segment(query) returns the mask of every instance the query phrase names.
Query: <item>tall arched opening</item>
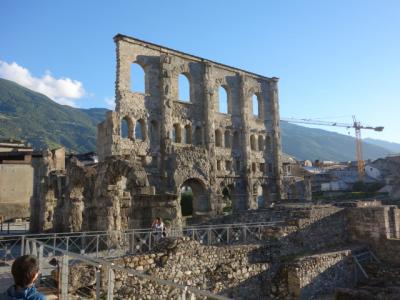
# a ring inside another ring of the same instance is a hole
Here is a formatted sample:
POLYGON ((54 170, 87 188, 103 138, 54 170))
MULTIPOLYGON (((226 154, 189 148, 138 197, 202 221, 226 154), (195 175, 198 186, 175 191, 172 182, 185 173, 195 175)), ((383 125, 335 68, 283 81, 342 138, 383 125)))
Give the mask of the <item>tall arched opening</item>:
POLYGON ((262 186, 260 185, 256 185, 254 189, 255 195, 256 196, 257 208, 265 208, 266 202, 265 204, 265 199, 262 186))
POLYGON ((197 213, 204 213, 209 211, 209 199, 208 194, 204 185, 200 179, 192 178, 187 180, 181 185, 180 190, 180 201, 182 216, 191 216, 197 213))
POLYGON ((231 214, 233 209, 232 202, 232 194, 231 190, 228 187, 224 187, 222 190, 222 195, 224 207, 223 208, 223 213, 226 214, 231 214))

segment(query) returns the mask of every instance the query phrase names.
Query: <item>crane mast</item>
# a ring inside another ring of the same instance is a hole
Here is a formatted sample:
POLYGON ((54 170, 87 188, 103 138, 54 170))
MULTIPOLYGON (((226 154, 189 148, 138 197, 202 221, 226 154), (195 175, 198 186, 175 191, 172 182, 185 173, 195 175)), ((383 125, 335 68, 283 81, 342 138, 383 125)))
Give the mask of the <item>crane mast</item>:
POLYGON ((357 165, 358 173, 360 181, 362 181, 365 173, 365 163, 363 159, 361 129, 365 129, 372 130, 380 132, 385 128, 382 126, 369 126, 363 125, 359 122, 353 114, 353 124, 342 123, 338 122, 330 122, 318 120, 307 119, 284 118, 280 120, 292 123, 296 123, 305 124, 326 126, 343 127, 348 129, 353 128, 355 129, 356 147, 356 153, 357 165))
POLYGON ((360 181, 362 180, 365 174, 365 163, 363 159, 362 146, 361 130, 361 126, 360 122, 357 121, 354 115, 353 116, 353 120, 354 124, 353 126, 355 130, 356 142, 356 153, 358 172, 360 181))

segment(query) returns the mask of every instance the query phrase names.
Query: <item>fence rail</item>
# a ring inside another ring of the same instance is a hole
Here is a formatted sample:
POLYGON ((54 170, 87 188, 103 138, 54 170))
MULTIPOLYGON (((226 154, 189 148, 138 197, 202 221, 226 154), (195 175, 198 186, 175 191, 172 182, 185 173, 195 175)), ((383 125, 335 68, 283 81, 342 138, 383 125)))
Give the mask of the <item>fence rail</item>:
MULTIPOLYGON (((144 253, 152 250, 157 241, 162 238, 161 233, 153 231, 152 229, 134 229, 126 231, 114 231, 106 232, 102 231, 94 232, 64 233, 42 234, 35 234, 8 236, 0 236, 0 259, 5 263, 9 263, 24 252, 25 243, 26 239, 33 239, 48 246, 83 255, 84 254, 96 258, 107 258, 118 257, 125 254, 131 254, 144 253)), ((182 228, 172 228, 167 231, 167 236, 174 237, 187 236, 205 245, 228 245, 244 243, 255 243, 263 241, 266 237, 267 233, 267 229, 278 225, 281 222, 265 222, 263 223, 248 223, 234 224, 194 226, 182 228)))

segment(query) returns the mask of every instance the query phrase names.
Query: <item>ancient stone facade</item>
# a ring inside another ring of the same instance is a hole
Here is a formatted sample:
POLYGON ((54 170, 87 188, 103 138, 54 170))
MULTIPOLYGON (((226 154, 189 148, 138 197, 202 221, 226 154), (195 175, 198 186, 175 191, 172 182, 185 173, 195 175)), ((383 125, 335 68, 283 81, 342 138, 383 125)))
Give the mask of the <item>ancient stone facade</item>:
MULTIPOLYGON (((150 195, 163 199, 167 194, 176 198, 178 211, 180 194, 182 187, 191 188, 193 195, 193 215, 220 213, 227 204, 223 195, 228 193, 234 210, 253 209, 280 199, 282 195, 281 148, 279 122, 278 79, 265 77, 171 49, 118 34, 115 38, 117 55, 116 110, 107 114, 106 120, 98 126, 97 150, 100 161, 105 161, 107 157, 116 156, 140 163, 148 183, 146 190, 137 191, 131 197, 141 198, 150 195), (136 85, 135 78, 130 78, 130 71, 132 64, 138 64, 144 71, 145 89, 143 93, 133 92, 130 85, 136 85), (181 74, 189 81, 189 99, 182 101, 179 90, 178 79, 181 74), (223 114, 218 107, 221 87, 225 90, 227 95, 227 111, 223 114), (127 127, 127 135, 123 134, 125 123, 127 127)), ((132 185, 128 177, 127 185, 132 185)))

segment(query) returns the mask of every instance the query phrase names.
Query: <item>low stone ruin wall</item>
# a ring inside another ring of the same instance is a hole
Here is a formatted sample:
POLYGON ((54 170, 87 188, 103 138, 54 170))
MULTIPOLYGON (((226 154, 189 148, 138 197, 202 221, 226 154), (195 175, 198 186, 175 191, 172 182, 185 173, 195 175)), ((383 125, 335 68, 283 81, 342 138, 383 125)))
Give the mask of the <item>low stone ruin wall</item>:
POLYGON ((362 243, 370 246, 372 250, 376 253, 381 260, 396 264, 400 264, 400 256, 397 254, 400 253, 400 241, 399 237, 400 225, 400 211, 397 207, 391 206, 377 206, 379 207, 350 208, 346 211, 348 222, 349 241, 352 242, 362 243))
POLYGON ((354 241, 378 240, 387 238, 388 207, 382 206, 378 207, 354 208, 347 208, 348 223, 349 233, 349 238, 354 241))
POLYGON ((287 267, 288 289, 289 294, 298 299, 320 299, 321 296, 334 294, 336 288, 341 287, 341 288, 354 286, 355 282, 353 277, 354 271, 353 259, 351 257, 351 251, 349 250, 327 253, 305 257, 296 260, 287 267))
MULTIPOLYGON (((329 206, 306 210, 299 210, 292 212, 293 219, 286 219, 285 223, 281 223, 264 229, 261 233, 263 241, 258 244, 226 246, 205 246, 186 237, 164 239, 150 253, 113 259, 114 263, 122 267, 139 271, 154 277, 205 290, 232 298, 257 299, 316 299, 327 294, 333 295, 336 288, 348 288, 354 285, 354 267, 350 249, 332 252, 332 249, 349 249, 349 243, 367 244, 374 245, 373 250, 381 257, 388 257, 391 261, 399 263, 400 240, 387 238, 387 209, 382 207, 346 208, 329 206), (383 221, 385 225, 375 224, 383 221)), ((129 276, 125 271, 117 271, 114 292, 117 297, 124 299, 140 295, 153 295, 161 299, 168 299, 172 297, 171 291, 166 288, 148 280, 139 279, 135 276, 129 276)))
MULTIPOLYGON (((160 242, 154 252, 148 254, 128 256, 112 260, 115 265, 139 271, 157 278, 171 281, 176 283, 201 289, 236 299, 265 299, 267 295, 265 285, 270 267, 269 254, 265 246, 257 245, 226 246, 222 247, 204 246, 188 238, 168 238, 160 242)), ((166 287, 145 279, 140 279, 123 271, 115 271, 115 278, 114 295, 119 299, 132 299, 146 295, 152 295, 152 299, 171 299, 173 292, 166 287)), ((70 272, 75 274, 74 279, 81 272, 89 274, 87 267, 78 265, 73 267, 70 272)), ((71 284, 75 290, 83 287, 78 279, 71 284)), ((84 282, 92 282, 89 278, 84 282)))
POLYGON ((328 249, 332 247, 337 247, 345 244, 348 237, 346 228, 347 222, 345 212, 342 208, 332 207, 325 209, 297 213, 297 217, 287 221, 285 224, 267 228, 265 235, 275 239, 275 247, 279 253, 279 256, 287 256, 302 253, 313 253, 324 249, 328 249))
MULTIPOLYGON (((164 240, 156 253, 137 256, 128 256, 114 261, 116 264, 144 272, 155 277, 172 281, 181 284, 196 287, 233 298, 244 297, 248 299, 259 299, 265 297, 265 291, 264 287, 266 272, 269 268, 268 255, 265 248, 259 245, 236 246, 224 247, 203 246, 198 243, 187 238, 181 238, 174 240, 164 240)), ((116 277, 116 284, 115 288, 116 294, 124 298, 129 294, 134 293, 137 288, 138 281, 128 277, 122 272, 117 272, 116 277)), ((156 295, 161 295, 163 289, 154 284, 145 284, 141 286, 141 293, 156 295)))

